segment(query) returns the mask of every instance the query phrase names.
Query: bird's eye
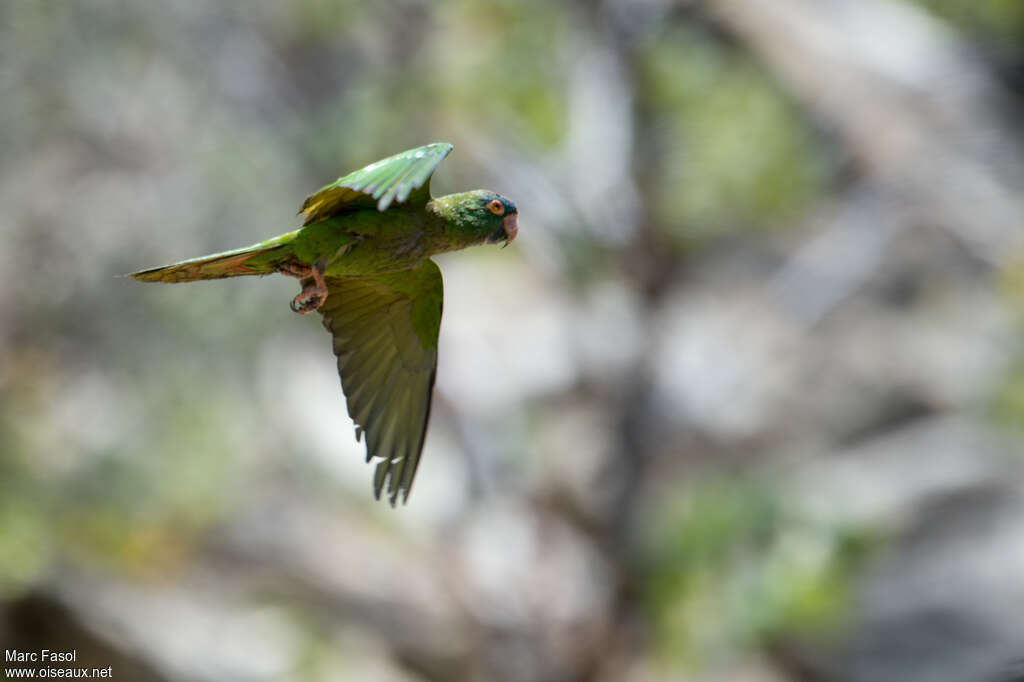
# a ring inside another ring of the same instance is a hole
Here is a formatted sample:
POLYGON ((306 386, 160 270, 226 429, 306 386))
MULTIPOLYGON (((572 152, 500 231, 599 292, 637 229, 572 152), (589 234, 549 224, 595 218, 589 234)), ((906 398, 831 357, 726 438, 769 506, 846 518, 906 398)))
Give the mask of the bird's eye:
POLYGON ((495 199, 488 202, 486 206, 492 213, 499 216, 504 214, 505 210, 503 203, 499 199, 495 199))

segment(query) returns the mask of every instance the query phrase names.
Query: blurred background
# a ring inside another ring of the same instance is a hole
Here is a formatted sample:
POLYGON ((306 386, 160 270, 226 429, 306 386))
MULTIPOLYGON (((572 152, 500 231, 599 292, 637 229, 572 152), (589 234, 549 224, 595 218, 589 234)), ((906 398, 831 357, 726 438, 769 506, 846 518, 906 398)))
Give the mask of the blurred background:
POLYGON ((167 2, 3 2, 0 16, 0 649, 77 649, 79 665, 112 666, 115 679, 146 681, 536 681, 939 682, 1024 680, 1024 154, 1024 5, 1018 0, 479 0, 167 2), (247 244, 294 228, 301 198, 339 175, 401 150, 439 139, 456 145, 433 179, 435 194, 487 186, 516 200, 521 234, 511 249, 479 248, 442 257, 447 295, 434 414, 409 505, 376 503, 320 321, 288 310, 298 286, 283 276, 159 287, 117 277, 122 273, 247 244))

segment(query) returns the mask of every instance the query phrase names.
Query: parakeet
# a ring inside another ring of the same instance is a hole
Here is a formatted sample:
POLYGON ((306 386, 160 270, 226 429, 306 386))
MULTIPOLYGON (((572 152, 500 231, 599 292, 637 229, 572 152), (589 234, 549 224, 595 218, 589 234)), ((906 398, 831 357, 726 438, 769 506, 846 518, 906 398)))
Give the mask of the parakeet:
POLYGON ((443 294, 442 274, 430 256, 483 243, 510 243, 518 233, 518 211, 513 201, 489 190, 477 190, 432 198, 428 187, 432 173, 453 148, 449 143, 434 143, 391 156, 344 176, 306 198, 298 214, 305 217, 301 228, 251 246, 131 273, 138 281, 177 282, 279 273, 299 279, 302 289, 289 305, 300 315, 319 310, 332 341, 349 415, 356 424, 356 438, 365 435, 367 460, 378 459, 372 482, 377 499, 385 489, 393 506, 400 495, 407 501, 423 448, 435 379, 443 294))

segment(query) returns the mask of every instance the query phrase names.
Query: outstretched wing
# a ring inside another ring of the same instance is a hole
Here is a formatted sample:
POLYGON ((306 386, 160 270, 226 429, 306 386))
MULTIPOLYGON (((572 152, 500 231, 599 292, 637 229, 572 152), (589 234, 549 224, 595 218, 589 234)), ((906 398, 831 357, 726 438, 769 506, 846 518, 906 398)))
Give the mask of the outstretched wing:
POLYGON ((374 477, 374 490, 378 500, 386 484, 392 506, 400 494, 407 500, 422 450, 429 416, 437 359, 437 345, 443 298, 443 284, 439 267, 429 259, 416 269, 372 276, 327 279, 328 295, 321 309, 324 325, 332 333, 334 351, 349 414, 357 425, 356 436, 366 435, 367 459, 379 458, 374 477))
POLYGON ((425 204, 430 199, 429 180, 435 169, 454 147, 448 143, 435 143, 405 151, 374 163, 351 173, 324 187, 305 199, 299 214, 305 216, 304 225, 359 208, 376 208, 383 212, 393 203, 425 204))

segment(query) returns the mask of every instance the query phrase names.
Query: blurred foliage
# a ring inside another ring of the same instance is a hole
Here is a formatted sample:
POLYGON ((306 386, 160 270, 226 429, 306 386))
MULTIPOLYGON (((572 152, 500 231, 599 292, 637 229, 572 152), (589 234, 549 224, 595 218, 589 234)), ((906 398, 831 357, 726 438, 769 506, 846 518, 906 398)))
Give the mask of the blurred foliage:
POLYGON ((574 38, 566 5, 532 1, 490 0, 483 1, 458 0, 441 5, 437 22, 451 31, 448 38, 436 42, 436 71, 431 75, 440 82, 436 95, 451 126, 467 126, 484 130, 500 130, 508 125, 527 143, 540 149, 557 147, 566 134, 566 111, 565 88, 558 65, 568 60, 574 38), (513 61, 508 58, 511 53, 517 56, 513 61))
POLYGON ((660 157, 653 207, 658 224, 683 245, 696 245, 709 237, 780 225, 800 215, 821 192, 826 179, 825 148, 817 142, 802 113, 749 56, 729 48, 696 28, 682 26, 663 32, 642 56, 644 81, 660 157))
MULTIPOLYGON (((1011 360, 1002 375, 1001 380, 994 389, 990 400, 987 406, 993 419, 999 424, 1010 429, 1024 429, 1024 345, 1016 344, 1011 353, 1011 360)), ((1024 259, 1018 257, 1013 259, 999 274, 997 282, 1002 300, 1013 313, 1019 334, 1024 334, 1024 259)))
POLYGON ((701 477, 699 485, 676 491, 653 516, 647 540, 645 567, 645 602, 652 615, 661 654, 668 663, 699 667, 717 662, 739 647, 796 635, 812 635, 820 642, 840 633, 854 579, 877 541, 870 529, 828 526, 814 520, 779 496, 779 483, 766 478, 717 479, 701 477))
POLYGON ((969 33, 977 40, 978 44, 999 50, 1010 50, 1016 54, 1020 54, 1024 37, 1024 4, 1016 0, 910 0, 934 12, 932 13, 969 33))
POLYGON ((997 388, 992 398, 991 407, 993 418, 999 423, 1007 427, 1021 430, 1024 426, 1022 419, 1024 412, 1024 352, 1019 352, 1017 361, 1012 364, 1004 376, 1002 384, 997 388))
MULTIPOLYGON (((198 537, 233 499, 232 475, 238 464, 224 435, 224 413, 210 410, 207 403, 188 399, 192 389, 186 385, 164 387, 164 401, 149 400, 165 410, 159 417, 160 426, 148 433, 137 432, 121 443, 110 442, 102 430, 111 424, 81 422, 67 409, 83 410, 82 404, 71 407, 52 384, 41 383, 37 372, 8 379, 29 381, 16 388, 17 405, 4 404, 0 446, 5 455, 0 461, 4 476, 0 477, 0 536, 11 551, 0 552, 0 594, 30 587, 47 561, 63 556, 130 572, 161 573, 176 570, 193 538, 198 537), (48 413, 53 421, 39 422, 39 416, 48 413)), ((104 399, 105 387, 95 383, 85 389, 90 395, 70 397, 87 402, 104 399)))

